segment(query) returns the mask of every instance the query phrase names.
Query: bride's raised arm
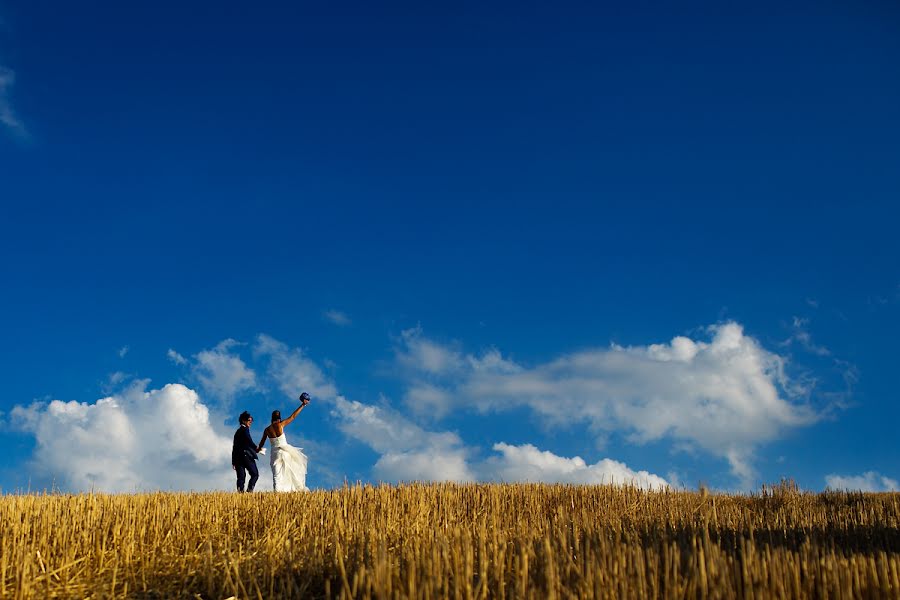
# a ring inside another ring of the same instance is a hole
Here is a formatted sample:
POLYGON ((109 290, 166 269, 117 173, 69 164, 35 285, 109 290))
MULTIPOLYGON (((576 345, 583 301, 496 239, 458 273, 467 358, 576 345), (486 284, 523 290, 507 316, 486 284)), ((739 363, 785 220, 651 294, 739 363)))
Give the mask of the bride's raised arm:
POLYGON ((287 419, 281 420, 281 425, 285 426, 291 423, 298 415, 302 410, 310 401, 310 396, 305 392, 300 396, 301 404, 287 419))

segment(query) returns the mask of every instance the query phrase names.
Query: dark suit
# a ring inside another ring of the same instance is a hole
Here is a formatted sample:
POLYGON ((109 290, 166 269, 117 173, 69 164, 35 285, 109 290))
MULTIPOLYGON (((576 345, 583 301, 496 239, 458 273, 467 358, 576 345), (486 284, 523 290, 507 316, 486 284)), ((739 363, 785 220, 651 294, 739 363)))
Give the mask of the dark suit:
POLYGON ((232 463, 235 468, 237 475, 237 488, 239 492, 243 492, 246 475, 249 471, 250 477, 247 487, 247 492, 252 492, 259 477, 259 473, 256 464, 256 445, 253 441, 248 427, 242 426, 235 432, 232 453, 232 463))

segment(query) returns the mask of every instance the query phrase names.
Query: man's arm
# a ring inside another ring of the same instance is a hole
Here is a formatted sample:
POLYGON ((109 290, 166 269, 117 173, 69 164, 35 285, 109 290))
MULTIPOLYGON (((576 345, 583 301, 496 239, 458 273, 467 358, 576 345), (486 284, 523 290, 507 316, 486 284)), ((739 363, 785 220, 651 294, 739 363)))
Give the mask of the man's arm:
POLYGON ((259 443, 256 448, 257 454, 264 446, 267 438, 268 428, 268 426, 264 431, 259 443))

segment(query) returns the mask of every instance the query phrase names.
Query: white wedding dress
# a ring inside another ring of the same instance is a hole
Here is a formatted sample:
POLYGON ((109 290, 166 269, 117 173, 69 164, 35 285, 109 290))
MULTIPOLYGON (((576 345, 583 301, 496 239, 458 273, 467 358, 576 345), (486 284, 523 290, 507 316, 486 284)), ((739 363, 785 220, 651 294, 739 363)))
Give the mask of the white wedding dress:
POLYGON ((301 450, 288 444, 284 433, 275 438, 270 438, 272 449, 270 460, 273 476, 274 489, 278 492, 303 491, 309 491, 305 484, 307 472, 308 458, 301 450))

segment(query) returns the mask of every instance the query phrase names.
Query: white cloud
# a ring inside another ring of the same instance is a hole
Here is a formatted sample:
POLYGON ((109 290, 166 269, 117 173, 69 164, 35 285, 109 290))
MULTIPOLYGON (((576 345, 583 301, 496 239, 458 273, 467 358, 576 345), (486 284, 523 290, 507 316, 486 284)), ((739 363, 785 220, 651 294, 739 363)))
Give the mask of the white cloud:
POLYGON ((454 405, 454 393, 442 385, 449 380, 456 381, 472 375, 483 374, 512 374, 522 372, 521 367, 503 357, 498 350, 491 348, 480 356, 468 355, 425 338, 420 327, 402 331, 399 339, 400 345, 395 350, 395 356, 398 363, 410 379, 409 387, 404 395, 404 404, 418 415, 434 419, 443 418, 454 405))
POLYGON ((896 480, 881 475, 874 471, 868 471, 861 475, 851 476, 844 476, 835 474, 831 474, 825 477, 827 487, 834 490, 857 490, 867 492, 887 492, 900 491, 900 486, 896 480))
POLYGON ((380 455, 372 468, 373 476, 383 481, 438 480, 469 481, 474 479, 466 463, 467 450, 457 434, 450 432, 428 432, 399 413, 383 406, 375 406, 349 400, 338 394, 336 386, 323 372, 321 368, 298 348, 292 348, 268 335, 263 334, 258 336, 253 355, 270 360, 267 375, 275 380, 283 393, 294 396, 306 390, 316 399, 322 399, 332 405, 331 416, 335 418, 338 429, 349 437, 367 445, 380 455))
POLYGON ((37 444, 32 461, 36 473, 53 478, 61 487, 74 491, 131 492, 141 490, 172 489, 181 490, 234 489, 234 475, 230 468, 231 439, 214 431, 210 423, 209 412, 195 391, 179 384, 169 384, 158 390, 145 391, 148 381, 139 381, 121 393, 98 400, 93 403, 54 400, 48 403, 37 402, 25 407, 18 405, 12 409, 13 420, 25 430, 33 434, 37 444))
POLYGON ((269 364, 267 372, 277 383, 282 392, 291 397, 296 397, 304 391, 309 393, 316 399, 330 400, 338 394, 336 388, 316 363, 304 355, 300 349, 292 348, 272 337, 261 333, 257 338, 253 351, 255 357, 263 357, 269 359, 269 364))
POLYGON ((781 344, 784 346, 789 346, 795 343, 811 353, 820 356, 831 356, 831 351, 823 346, 813 343, 811 334, 806 329, 809 323, 809 319, 794 316, 792 324, 792 333, 790 337, 781 344))
POLYGON ((124 358, 127 354, 131 348, 127 345, 126 345, 119 349, 118 354, 120 358, 124 358))
POLYGON ((488 374, 502 374, 509 375, 519 373, 523 371, 522 367, 509 360, 503 358, 498 349, 491 348, 478 357, 467 355, 466 360, 469 368, 474 372, 488 374))
POLYGON ((187 359, 180 354, 174 350, 170 348, 167 352, 167 357, 177 365, 184 365, 188 363, 187 359))
POLYGON ((332 415, 338 419, 338 426, 345 434, 366 444, 381 455, 373 468, 374 475, 382 480, 397 481, 405 480, 440 481, 473 481, 474 477, 466 463, 467 450, 457 434, 450 432, 430 432, 423 429, 400 414, 387 408, 364 404, 338 396, 335 400, 332 415))
POLYGON ((463 445, 459 435, 450 432, 436 433, 426 431, 399 413, 388 408, 371 405, 345 399, 342 395, 335 398, 332 415, 339 418, 339 428, 345 433, 365 443, 378 452, 418 450, 429 448, 450 451, 463 445))
POLYGON ((428 383, 420 383, 412 385, 406 392, 404 396, 404 404, 419 416, 437 419, 441 418, 446 415, 452 403, 452 398, 450 393, 444 389, 428 383))
POLYGON ((104 394, 111 394, 125 382, 131 375, 121 371, 117 371, 109 374, 106 381, 101 384, 101 389, 104 394))
POLYGON ((473 477, 463 455, 459 452, 447 453, 428 450, 397 453, 389 453, 382 455, 373 467, 373 473, 381 481, 395 482, 404 481, 445 481, 464 482, 473 481, 473 477))
POLYGON ((324 318, 333 324, 344 327, 345 326, 349 326, 352 322, 350 318, 345 313, 335 309, 330 309, 323 313, 324 318))
POLYGON ((465 366, 466 362, 462 354, 425 338, 420 327, 401 331, 402 345, 396 351, 396 357, 399 364, 419 372, 434 375, 444 375, 457 373, 465 366))
POLYGON ((735 322, 709 326, 710 341, 677 336, 668 344, 583 350, 528 369, 504 358, 494 349, 478 359, 424 338, 420 329, 404 331, 396 354, 401 367, 410 371, 407 401, 426 400, 430 409, 436 412, 454 407, 470 407, 480 411, 509 411, 526 406, 550 426, 585 422, 601 436, 610 431, 625 431, 633 442, 641 443, 668 438, 679 444, 699 448, 729 461, 732 471, 746 488, 754 486, 753 452, 758 445, 777 438, 787 429, 815 423, 819 415, 799 400, 809 389, 785 376, 785 358, 764 349, 735 322))
POLYGON ((347 435, 366 444, 380 455, 373 468, 373 474, 383 481, 519 481, 565 483, 599 484, 603 483, 632 484, 642 488, 660 488, 668 485, 663 478, 644 471, 633 471, 624 464, 605 458, 594 465, 587 465, 580 457, 568 458, 541 451, 532 445, 515 446, 503 443, 494 444, 493 449, 501 454, 482 460, 475 459, 478 450, 466 446, 456 433, 427 431, 397 412, 385 406, 375 406, 347 400, 338 396, 331 414, 338 419, 338 427, 347 435))
POLYGON ((230 402, 238 392, 256 389, 256 375, 239 356, 230 352, 230 349, 240 344, 232 339, 226 339, 218 344, 212 349, 199 352, 195 357, 196 362, 193 367, 193 372, 204 388, 216 397, 226 402, 230 402))
POLYGON ((15 72, 8 68, 0 65, 0 122, 5 126, 13 133, 19 136, 27 136, 27 132, 23 123, 16 115, 13 110, 10 98, 10 91, 15 82, 15 72))
MULTIPOLYGON (((786 429, 813 423, 819 416, 791 395, 805 392, 784 374, 785 359, 764 349, 734 322, 709 327, 707 340, 678 336, 668 343, 631 347, 618 346, 575 352, 527 369, 492 349, 476 356, 425 338, 419 328, 403 332, 395 356, 410 382, 403 400, 415 415, 439 418, 451 407, 482 411, 511 411, 525 408, 550 425, 588 424, 598 439, 620 430, 637 443, 668 438, 677 446, 701 449, 728 461, 734 474, 748 486, 754 477, 753 454, 757 445, 778 437, 786 429)), ((209 425, 208 411, 193 391, 178 384, 147 392, 143 381, 93 404, 57 401, 16 408, 16 417, 39 441, 34 463, 75 489, 230 488, 230 473, 216 471, 229 463, 230 439, 217 435, 209 425), (212 459, 203 448, 218 447, 212 459)), ((497 440, 483 440, 493 452, 485 458, 478 447, 469 447, 456 432, 427 430, 387 404, 369 405, 345 399, 318 365, 303 352, 266 335, 256 337, 252 357, 283 393, 293 396, 304 390, 330 404, 337 428, 379 454, 371 472, 381 480, 489 480, 588 483, 618 482, 648 487, 666 486, 664 478, 607 458, 590 465, 580 457, 561 457, 530 444, 513 445, 497 440)), ((167 354, 177 364, 189 364, 204 388, 225 399, 257 386, 257 374, 232 350, 240 344, 228 338, 212 349, 201 351, 190 362, 171 348, 167 354)), ((109 384, 124 382, 124 375, 114 374, 109 384)), ((881 486, 896 485, 884 477, 881 486)))
MULTIPOLYGON (((269 336, 260 335, 254 350, 255 355, 269 357, 271 361, 268 373, 275 378, 285 393, 292 394, 304 388, 332 403, 331 413, 339 430, 349 437, 366 445, 379 455, 372 469, 373 477, 383 481, 460 481, 495 480, 499 477, 508 480, 591 482, 632 482, 643 487, 666 485, 663 479, 645 472, 633 472, 622 464, 608 459, 591 466, 584 465, 581 458, 567 459, 558 456, 555 464, 542 464, 539 460, 526 469, 521 457, 534 458, 526 451, 502 443, 494 448, 506 448, 503 457, 484 462, 473 459, 478 450, 466 446, 460 436, 454 432, 426 430, 401 413, 388 407, 386 400, 379 406, 349 400, 338 394, 335 387, 315 364, 298 349, 293 349, 269 336), (568 469, 557 466, 564 463, 569 464, 568 469)), ((448 369, 466 368, 479 373, 515 373, 521 369, 501 358, 499 352, 491 351, 479 358, 456 356, 435 344, 414 339, 420 334, 405 331, 405 339, 413 341, 415 348, 410 354, 410 365, 416 356, 430 372, 444 372, 448 369)), ((443 408, 444 402, 440 389, 423 386, 410 392, 406 399, 407 404, 416 404, 421 411, 443 408)))
MULTIPOLYGON (((233 473, 228 469, 231 443, 229 432, 220 435, 210 424, 209 411, 194 391, 180 384, 170 384, 159 390, 145 391, 147 381, 136 381, 125 390, 92 403, 57 401, 14 407, 13 416, 23 430, 33 433, 37 443, 32 462, 37 472, 74 490, 132 491, 150 489, 233 489, 233 473)), ((523 481, 587 483, 634 483, 646 488, 666 484, 661 477, 632 469, 608 458, 588 466, 580 457, 566 458, 538 450, 535 446, 498 443, 492 447, 498 454, 482 459, 479 448, 467 446, 456 432, 427 430, 389 406, 385 398, 378 407, 345 399, 317 365, 300 351, 266 335, 259 335, 252 351, 255 359, 267 362, 267 373, 288 395, 304 389, 329 403, 338 430, 371 448, 378 456, 371 468, 373 478, 385 481, 523 481)), ((229 339, 189 361, 173 350, 168 351, 169 359, 190 365, 206 387, 217 390, 220 395, 255 384, 253 373, 230 349, 239 344, 229 339)), ((458 355, 457 370, 488 375, 517 375, 525 372, 493 350, 479 357, 458 355)), ((331 480, 340 480, 336 462, 325 456, 321 463, 332 470, 331 480)), ((115 373, 109 377, 110 388, 126 381, 125 373, 115 373)), ((430 350, 422 354, 427 368, 435 367, 430 350)), ((436 405, 444 403, 437 388, 438 395, 429 401, 436 405)), ((325 447, 314 440, 303 441, 313 447, 325 447)))
POLYGON ((515 446, 504 443, 496 443, 493 447, 501 456, 489 458, 484 465, 485 474, 491 479, 509 482, 518 481, 581 484, 605 484, 632 485, 644 489, 661 489, 669 486, 665 479, 645 471, 633 471, 624 464, 610 459, 603 459, 592 465, 588 465, 581 457, 567 458, 556 455, 548 451, 542 451, 530 444, 515 446))

